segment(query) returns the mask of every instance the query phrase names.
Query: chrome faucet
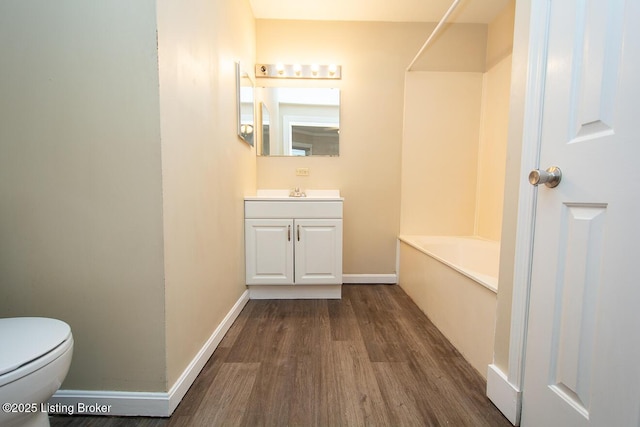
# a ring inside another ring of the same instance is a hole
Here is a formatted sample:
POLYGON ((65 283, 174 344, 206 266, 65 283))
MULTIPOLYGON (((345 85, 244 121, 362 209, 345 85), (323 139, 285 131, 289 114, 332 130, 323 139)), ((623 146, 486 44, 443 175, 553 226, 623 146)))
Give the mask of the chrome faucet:
POLYGON ((306 195, 304 191, 300 191, 300 189, 301 188, 297 187, 291 191, 289 195, 291 197, 306 197, 306 195))

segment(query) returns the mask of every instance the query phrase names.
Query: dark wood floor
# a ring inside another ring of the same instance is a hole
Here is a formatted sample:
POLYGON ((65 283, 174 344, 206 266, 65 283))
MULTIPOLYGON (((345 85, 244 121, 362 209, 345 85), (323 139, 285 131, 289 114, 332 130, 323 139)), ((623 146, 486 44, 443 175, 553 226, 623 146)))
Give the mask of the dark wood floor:
POLYGON ((392 426, 511 426, 485 396, 485 382, 397 285, 344 285, 342 300, 250 300, 171 418, 66 417, 62 416, 51 417, 51 426, 154 426, 392 426))

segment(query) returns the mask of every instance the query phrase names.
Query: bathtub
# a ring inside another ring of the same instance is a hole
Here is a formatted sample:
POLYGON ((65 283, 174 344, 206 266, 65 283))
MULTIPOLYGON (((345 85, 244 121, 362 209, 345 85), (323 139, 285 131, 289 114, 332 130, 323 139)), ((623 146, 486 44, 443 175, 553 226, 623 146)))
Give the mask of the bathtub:
POLYGON ((474 237, 400 235, 399 240, 399 284, 435 325, 482 376, 486 378, 487 366, 492 363, 494 342, 495 315, 497 296, 500 244, 496 242, 474 237))
POLYGON ((457 271, 497 294, 500 248, 499 242, 473 237, 447 236, 399 236, 401 241, 457 271))

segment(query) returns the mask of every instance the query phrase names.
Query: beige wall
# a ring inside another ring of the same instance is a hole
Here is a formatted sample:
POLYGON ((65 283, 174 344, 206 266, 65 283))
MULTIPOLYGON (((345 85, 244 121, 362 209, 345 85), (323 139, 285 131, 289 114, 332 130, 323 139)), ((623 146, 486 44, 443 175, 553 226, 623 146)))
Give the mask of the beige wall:
MULTIPOLYGON (((445 24, 439 31, 413 65, 411 70, 418 71, 468 72, 484 72, 486 67, 486 54, 485 49, 488 35, 487 30, 487 25, 479 24, 445 24)), ((422 42, 426 42, 426 36, 422 42)))
MULTIPOLYGON (((400 229, 400 197, 401 151, 405 70, 436 24, 398 23, 327 22, 309 22, 257 20, 257 62, 272 63, 336 63, 342 65, 343 77, 341 81, 320 83, 341 88, 341 115, 340 156, 331 158, 314 157, 298 158, 258 157, 258 188, 339 188, 345 198, 344 213, 344 274, 359 274, 394 273, 396 268, 396 239, 400 229), (309 177, 295 177, 297 167, 309 167, 309 177)), ((438 49, 425 59, 430 65, 416 62, 416 69, 427 67, 468 67, 465 55, 452 55, 456 50, 450 47, 464 41, 485 46, 486 25, 464 25, 441 38, 438 49)), ((475 59, 484 65, 484 49, 475 59)))
POLYGON ((489 70, 502 60, 512 54, 513 46, 514 21, 516 0, 509 0, 503 9, 488 26, 486 60, 486 69, 489 70))
POLYGON ((0 82, 0 256, 0 316, 48 316, 68 321, 75 338, 73 361, 64 388, 77 389, 156 391, 166 389, 165 352, 162 201, 155 0, 114 0, 107 2, 0 1, 0 50, 3 64, 0 82))
POLYGON ((254 21, 248 0, 229 0, 214 2, 203 0, 159 0, 158 5, 160 96, 164 217, 165 277, 166 285, 166 350, 169 388, 176 381, 244 291, 243 194, 255 191, 255 150, 236 136, 235 61, 251 65, 254 60, 255 36, 254 21))
POLYGON ((243 194, 255 190, 255 151, 237 138, 235 131, 235 60, 253 63, 255 48, 254 20, 247 1, 228 0, 217 2, 159 0, 132 2, 115 0, 108 3, 26 1, 0 3, 0 13, 7 25, 0 26, 0 43, 3 59, 0 106, 0 198, 0 317, 29 315, 60 318, 70 323, 75 339, 73 362, 63 389, 138 391, 168 391, 244 291, 243 232, 243 194))

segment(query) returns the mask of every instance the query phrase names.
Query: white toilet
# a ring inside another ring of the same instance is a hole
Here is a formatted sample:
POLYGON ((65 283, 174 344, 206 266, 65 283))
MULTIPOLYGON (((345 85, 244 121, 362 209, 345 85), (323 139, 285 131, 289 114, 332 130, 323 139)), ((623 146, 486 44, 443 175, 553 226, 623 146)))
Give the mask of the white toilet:
POLYGON ((48 413, 42 411, 43 405, 58 390, 68 371, 71 361, 73 349, 73 338, 69 325, 62 321, 54 319, 30 317, 0 318, 0 405, 0 426, 49 426, 48 413))

